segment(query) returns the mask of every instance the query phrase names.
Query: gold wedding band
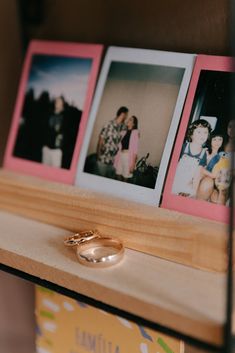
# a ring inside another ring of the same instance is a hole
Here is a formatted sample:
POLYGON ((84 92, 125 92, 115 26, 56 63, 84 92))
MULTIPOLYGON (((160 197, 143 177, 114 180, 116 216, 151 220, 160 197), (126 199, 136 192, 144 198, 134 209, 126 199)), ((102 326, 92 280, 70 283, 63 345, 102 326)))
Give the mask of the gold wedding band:
POLYGON ((117 263, 122 259, 124 252, 124 248, 122 243, 118 240, 110 238, 101 237, 89 242, 81 244, 77 249, 77 256, 80 263, 87 266, 96 267, 107 267, 113 265, 117 263))
POLYGON ((96 230, 91 230, 87 231, 83 231, 76 233, 73 235, 69 237, 65 238, 64 243, 65 246, 72 247, 77 246, 83 243, 91 240, 96 239, 101 237, 98 231, 96 230))
POLYGON ((109 237, 102 237, 97 230, 92 230, 90 231, 85 231, 77 233, 69 237, 64 240, 64 244, 69 247, 77 246, 76 250, 78 261, 82 264, 86 266, 99 268, 108 267, 118 263, 123 258, 124 252, 124 248, 123 244, 120 240, 109 237))

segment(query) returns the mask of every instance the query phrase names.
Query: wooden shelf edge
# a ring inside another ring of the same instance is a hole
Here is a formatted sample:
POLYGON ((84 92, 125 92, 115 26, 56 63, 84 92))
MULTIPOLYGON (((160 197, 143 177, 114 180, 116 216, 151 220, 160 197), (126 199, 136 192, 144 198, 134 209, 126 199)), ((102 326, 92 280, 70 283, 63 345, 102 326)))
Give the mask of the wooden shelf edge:
POLYGON ((227 243, 227 225, 156 207, 125 201, 68 185, 50 182, 45 180, 0 169, 0 208, 14 213, 75 232, 79 230, 97 228, 103 235, 110 235, 122 239, 126 247, 186 265, 205 270, 222 272, 226 271, 227 257, 226 253, 227 243))
POLYGON ((68 231, 41 223, 26 219, 4 212, 0 212, 1 231, 0 236, 0 262, 8 266, 56 284, 94 299, 167 327, 181 333, 214 345, 221 345, 223 337, 223 326, 225 313, 224 298, 226 278, 225 274, 202 271, 170 262, 138 252, 127 250, 123 262, 111 268, 98 270, 84 267, 77 262, 75 252, 63 246, 63 238, 68 235, 68 231))

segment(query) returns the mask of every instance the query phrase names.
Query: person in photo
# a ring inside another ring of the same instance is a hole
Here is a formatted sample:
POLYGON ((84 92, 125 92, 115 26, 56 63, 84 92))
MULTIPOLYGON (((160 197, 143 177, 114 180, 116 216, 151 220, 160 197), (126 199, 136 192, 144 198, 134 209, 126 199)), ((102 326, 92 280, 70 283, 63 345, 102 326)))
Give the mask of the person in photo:
POLYGON ((201 170, 201 175, 202 177, 198 188, 197 195, 197 199, 208 201, 210 201, 215 186, 215 182, 217 169, 215 167, 223 156, 224 146, 224 136, 220 133, 215 131, 211 134, 208 145, 208 148, 206 152, 207 162, 206 166, 201 170))
POLYGON ((119 144, 121 140, 123 135, 123 131, 125 131, 128 129, 124 123, 127 118, 128 114, 128 107, 123 106, 118 109, 115 118, 104 125, 99 135, 97 147, 97 174, 104 177, 111 178, 115 178, 114 159, 117 153, 119 148, 119 144))
POLYGON ((224 149, 224 153, 220 160, 215 167, 216 169, 215 187, 211 196, 211 202, 217 203, 229 206, 230 202, 229 196, 230 192, 229 193, 232 180, 232 173, 235 171, 231 167, 232 153, 234 153, 235 141, 235 120, 229 120, 227 127, 227 135, 228 139, 225 145, 224 149))
POLYGON ((214 170, 215 175, 214 187, 212 193, 210 197, 210 201, 217 204, 224 205, 229 205, 229 190, 231 183, 231 172, 230 159, 226 156, 222 156, 217 164, 215 165, 214 170))
POLYGON ((64 134, 63 131, 64 119, 64 115, 65 103, 64 98, 61 96, 55 99, 54 106, 54 112, 49 118, 46 136, 46 140, 44 145, 42 149, 42 163, 47 165, 60 168, 62 164, 62 150, 64 134))
POLYGON ((202 177, 202 168, 206 166, 207 162, 206 147, 204 147, 210 135, 212 129, 210 125, 205 119, 199 119, 190 124, 187 133, 186 143, 183 146, 180 159, 178 163, 174 180, 173 185, 172 192, 181 196, 190 197, 196 198, 196 196, 199 184, 202 177))
POLYGON ((123 181, 128 181, 132 178, 136 163, 137 159, 138 149, 139 137, 138 124, 138 120, 136 116, 131 116, 126 122, 127 129, 124 133, 124 135, 120 143, 118 152, 115 157, 114 165, 116 172, 117 179, 123 181))
POLYGON ((232 153, 234 153, 235 133, 235 120, 229 120, 227 128, 227 135, 228 139, 226 143, 225 142, 224 152, 221 157, 219 161, 215 166, 213 171, 216 175, 215 180, 215 185, 210 198, 211 202, 223 205, 229 206, 230 201, 229 198, 229 192, 231 184, 232 179, 232 175, 231 164, 232 153))
POLYGON ((210 138, 208 146, 207 155, 207 161, 206 170, 210 172, 212 172, 213 169, 216 164, 220 159, 222 150, 223 152, 224 150, 224 138, 223 134, 219 133, 214 131, 211 135, 210 138))
POLYGON ((235 120, 230 120, 228 124, 227 129, 228 140, 225 146, 225 152, 230 153, 232 153, 234 151, 235 141, 235 120))

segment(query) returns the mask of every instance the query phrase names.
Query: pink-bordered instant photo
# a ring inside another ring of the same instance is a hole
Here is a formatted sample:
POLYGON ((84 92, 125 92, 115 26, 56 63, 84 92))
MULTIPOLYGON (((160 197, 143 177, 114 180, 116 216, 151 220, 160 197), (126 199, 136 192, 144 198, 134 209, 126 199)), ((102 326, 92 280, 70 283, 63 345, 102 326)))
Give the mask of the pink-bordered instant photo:
POLYGON ((29 46, 24 64, 11 127, 4 158, 4 168, 37 176, 56 181, 72 184, 74 181, 78 159, 87 121, 100 63, 103 45, 42 41, 32 41, 29 46))
POLYGON ((230 116, 230 91, 231 83, 235 78, 233 58, 199 55, 196 61, 184 109, 180 126, 167 176, 163 194, 162 207, 209 219, 227 223, 229 218, 231 174, 230 160, 235 136, 235 124, 234 117, 230 116))

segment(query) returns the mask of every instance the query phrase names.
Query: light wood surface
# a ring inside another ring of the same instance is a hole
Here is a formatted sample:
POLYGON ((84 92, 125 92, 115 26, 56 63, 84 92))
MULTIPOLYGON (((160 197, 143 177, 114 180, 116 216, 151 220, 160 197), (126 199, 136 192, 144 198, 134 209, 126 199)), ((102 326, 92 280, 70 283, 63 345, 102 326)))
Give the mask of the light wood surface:
POLYGON ((93 269, 82 266, 77 262, 75 252, 71 249, 65 248, 63 244, 63 238, 71 233, 59 228, 23 218, 9 213, 0 212, 0 261, 4 264, 57 284, 113 306, 119 308, 183 333, 210 343, 218 344, 222 343, 222 326, 224 321, 225 285, 225 275, 221 273, 215 273, 198 270, 185 266, 177 264, 138 252, 127 250, 123 261, 114 267, 106 269, 93 269))
POLYGON ((73 231, 96 228, 104 235, 111 235, 122 239, 126 247, 137 250, 197 268, 221 272, 226 270, 226 262, 227 226, 222 224, 151 206, 125 201, 71 186, 54 183, 31 177, 0 170, 0 208, 73 231))

